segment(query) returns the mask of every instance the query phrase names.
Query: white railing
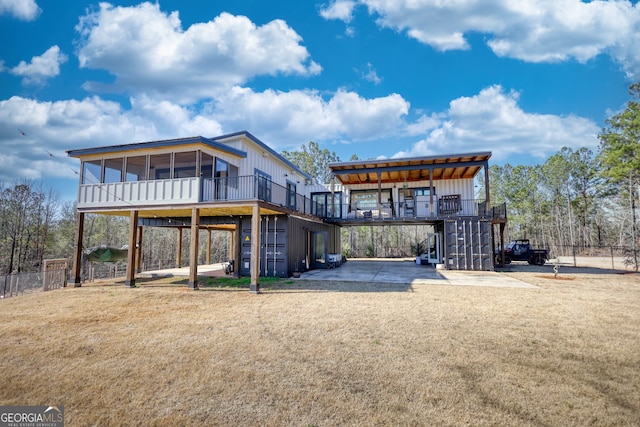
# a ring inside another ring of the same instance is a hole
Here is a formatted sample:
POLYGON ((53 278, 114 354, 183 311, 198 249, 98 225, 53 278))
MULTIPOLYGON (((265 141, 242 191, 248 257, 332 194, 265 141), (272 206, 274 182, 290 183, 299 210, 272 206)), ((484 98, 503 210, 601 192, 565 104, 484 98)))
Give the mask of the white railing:
POLYGON ((113 207, 132 205, 155 205, 175 203, 198 203, 200 195, 200 178, 187 178, 126 182, 94 184, 84 184, 79 186, 78 197, 78 208, 113 207))

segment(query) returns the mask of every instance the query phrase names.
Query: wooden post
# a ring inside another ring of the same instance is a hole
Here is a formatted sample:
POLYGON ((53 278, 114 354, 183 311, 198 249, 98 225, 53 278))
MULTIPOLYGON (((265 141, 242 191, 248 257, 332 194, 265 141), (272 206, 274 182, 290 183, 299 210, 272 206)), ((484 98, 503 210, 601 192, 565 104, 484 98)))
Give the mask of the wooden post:
POLYGON ((190 270, 188 286, 194 290, 198 289, 197 273, 198 261, 198 250, 200 210, 196 207, 192 208, 191 227, 190 257, 190 270))
POLYGON ((240 277, 240 273, 241 249, 241 223, 240 219, 235 219, 235 229, 232 233, 233 237, 232 242, 233 240, 231 259, 235 260, 234 261, 234 277, 240 277))
POLYGON ((253 205, 251 228, 251 255, 250 268, 251 272, 250 293, 255 294, 260 293, 259 279, 260 261, 260 208, 258 204, 253 205))
POLYGON ((138 234, 136 250, 137 251, 136 258, 136 272, 139 273, 142 271, 142 247, 143 227, 139 225, 138 230, 138 234))
POLYGON ((211 264, 211 243, 212 237, 211 235, 212 231, 211 229, 207 229, 206 246, 206 262, 207 264, 211 264))
POLYGON ((83 239, 84 217, 84 213, 80 212, 76 212, 76 224, 75 243, 73 256, 72 279, 75 287, 80 287, 81 285, 82 254, 83 248, 83 239))
POLYGON ((127 271, 126 275, 125 286, 135 287, 135 277, 136 255, 136 242, 138 223, 138 211, 133 209, 130 213, 129 236, 128 248, 127 263, 127 271))
POLYGON ((183 235, 182 228, 178 227, 177 245, 176 256, 176 264, 178 268, 182 267, 182 247, 183 235))
POLYGON ((491 207, 491 204, 489 186, 489 168, 488 161, 485 161, 483 167, 484 165, 484 169, 485 193, 486 208, 488 211, 491 207))

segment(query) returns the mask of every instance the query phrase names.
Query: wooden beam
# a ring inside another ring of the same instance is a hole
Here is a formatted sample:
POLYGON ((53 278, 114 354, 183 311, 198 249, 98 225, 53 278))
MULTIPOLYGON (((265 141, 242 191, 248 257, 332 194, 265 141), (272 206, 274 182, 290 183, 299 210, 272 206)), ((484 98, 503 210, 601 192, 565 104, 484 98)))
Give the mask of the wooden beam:
POLYGON ((182 267, 182 254, 183 236, 183 232, 181 227, 178 227, 177 232, 177 238, 176 261, 176 265, 178 268, 182 267))
POLYGON ((250 293, 255 294, 260 293, 259 277, 260 269, 260 210, 258 203, 253 206, 251 226, 251 255, 250 268, 251 272, 250 293))
POLYGON ((138 212, 139 211, 135 210, 130 211, 129 236, 128 248, 127 263, 127 270, 126 275, 125 286, 131 287, 135 287, 135 277, 136 255, 136 244, 138 216, 138 212))
POLYGON ((484 170, 485 192, 486 202, 486 206, 487 210, 491 209, 490 191, 489 186, 489 168, 488 161, 483 163, 485 164, 483 166, 484 170))
POLYGON ((197 273, 198 261, 199 225, 200 219, 200 212, 199 208, 192 208, 191 227, 190 257, 189 262, 190 269, 188 286, 194 290, 198 289, 197 273))
POLYGON ((142 250, 143 230, 143 226, 138 226, 138 234, 136 250, 137 250, 136 259, 136 273, 140 273, 142 270, 142 250))
POLYGON ((212 237, 211 235, 212 231, 211 229, 207 229, 206 249, 206 256, 207 264, 211 264, 211 245, 212 237))
POLYGON ((82 254, 83 250, 83 238, 84 218, 85 214, 81 212, 76 212, 76 223, 75 242, 73 255, 72 278, 75 287, 80 287, 81 285, 82 254))

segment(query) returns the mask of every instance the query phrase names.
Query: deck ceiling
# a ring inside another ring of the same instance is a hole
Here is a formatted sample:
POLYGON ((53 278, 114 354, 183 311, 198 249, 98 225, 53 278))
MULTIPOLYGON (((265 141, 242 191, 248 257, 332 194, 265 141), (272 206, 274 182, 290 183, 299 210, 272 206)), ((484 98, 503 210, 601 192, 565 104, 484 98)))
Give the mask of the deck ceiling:
MULTIPOLYGON (((137 210, 139 218, 154 218, 167 219, 190 218, 192 214, 191 207, 174 208, 168 207, 133 207, 87 210, 83 212, 90 213, 128 217, 132 210, 137 210)), ((238 205, 236 206, 230 206, 212 207, 210 206, 200 207, 200 217, 225 217, 223 216, 233 217, 252 216, 252 205, 238 205)), ((260 215, 275 215, 283 213, 277 210, 260 207, 260 215)), ((226 226, 224 225, 215 225, 215 228, 234 228, 233 225, 226 226)))
POLYGON ((474 178, 487 163, 491 155, 490 151, 481 153, 474 153, 444 156, 380 160, 374 160, 334 163, 329 165, 330 169, 343 185, 371 183, 378 183, 379 178, 381 183, 402 183, 429 180, 431 170, 431 179, 435 180, 458 179, 474 178))

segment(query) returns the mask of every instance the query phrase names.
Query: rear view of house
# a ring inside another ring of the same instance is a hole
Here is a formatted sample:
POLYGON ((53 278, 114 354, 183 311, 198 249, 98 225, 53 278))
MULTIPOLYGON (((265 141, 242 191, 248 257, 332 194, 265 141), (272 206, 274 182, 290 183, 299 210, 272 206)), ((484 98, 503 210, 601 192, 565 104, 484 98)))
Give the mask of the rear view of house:
POLYGON ((126 216, 130 217, 126 285, 135 286, 135 274, 140 266, 145 227, 169 227, 181 234, 185 229, 191 234, 189 286, 197 289, 198 241, 200 230, 225 230, 231 233, 230 259, 234 260, 237 274, 251 277, 251 292, 259 292, 259 276, 289 277, 293 272, 316 268, 327 268, 330 258, 341 252, 340 228, 357 224, 428 224, 434 226, 429 238, 429 260, 447 268, 485 270, 492 269, 493 223, 504 223, 503 211, 490 207, 488 176, 489 153, 388 160, 338 163, 330 165, 334 178, 330 185, 316 185, 309 176, 250 133, 243 131, 211 138, 195 137, 69 150, 68 155, 81 161, 77 206, 76 250, 74 256, 73 281, 80 286, 84 215, 89 213, 126 216), (484 170, 484 193, 475 195, 475 179, 484 170))

